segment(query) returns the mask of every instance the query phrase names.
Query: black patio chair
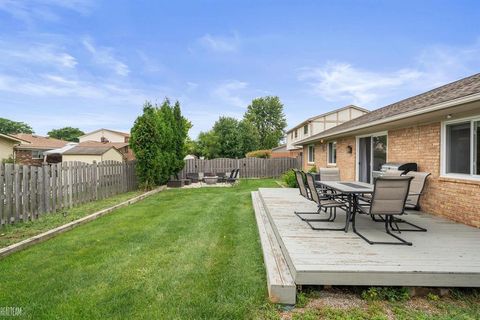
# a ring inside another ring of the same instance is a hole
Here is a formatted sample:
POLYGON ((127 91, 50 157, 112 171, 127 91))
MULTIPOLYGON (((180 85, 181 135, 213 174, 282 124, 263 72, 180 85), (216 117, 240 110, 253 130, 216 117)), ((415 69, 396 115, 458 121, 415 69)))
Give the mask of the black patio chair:
POLYGON ((341 208, 346 209, 346 205, 342 202, 326 197, 321 196, 315 186, 315 178, 313 174, 307 173, 306 175, 307 185, 311 195, 311 200, 316 203, 318 210, 315 212, 294 212, 300 219, 304 221, 314 230, 319 230, 342 231, 346 228, 321 228, 313 226, 310 222, 333 222, 336 218, 337 208, 341 208), (320 215, 323 208, 326 213, 328 210, 329 214, 327 218, 311 218, 303 217, 301 216, 307 214, 314 215, 312 214, 320 215))
POLYGON ((226 173, 224 172, 217 172, 215 173, 218 178, 218 182, 225 182, 227 178, 226 173))
POLYGON ((397 242, 372 241, 359 232, 356 228, 356 222, 357 210, 353 210, 352 224, 352 228, 355 233, 368 243, 372 245, 377 244, 406 245, 412 246, 412 243, 407 241, 392 233, 391 231, 401 231, 396 224, 397 223, 393 216, 399 216, 404 215, 405 205, 409 192, 411 181, 414 177, 404 176, 383 176, 375 179, 374 186, 374 190, 371 202, 358 205, 358 211, 372 216, 373 215, 383 216, 383 220, 385 225, 385 232, 390 236, 398 240, 397 242), (396 228, 392 227, 395 223, 396 228))
POLYGON ((227 178, 226 181, 228 183, 232 183, 232 184, 236 182, 237 181, 239 177, 239 173, 240 169, 234 169, 233 171, 232 169, 231 177, 227 178), (232 175, 233 173, 233 177, 232 175))
POLYGON ((187 179, 191 180, 192 183, 198 183, 200 179, 199 178, 199 173, 187 173, 186 176, 187 179))

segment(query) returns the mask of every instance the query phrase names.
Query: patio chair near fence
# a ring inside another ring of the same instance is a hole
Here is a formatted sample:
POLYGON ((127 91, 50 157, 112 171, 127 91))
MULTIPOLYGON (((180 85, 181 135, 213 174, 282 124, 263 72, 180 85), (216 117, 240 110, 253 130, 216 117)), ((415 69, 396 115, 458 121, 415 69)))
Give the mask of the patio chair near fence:
POLYGON ((228 183, 232 183, 232 184, 236 182, 239 178, 239 173, 240 169, 236 169, 232 170, 231 176, 227 178, 225 182, 228 183), (232 175, 233 173, 233 177, 232 175))
POLYGON ((199 173, 187 173, 186 176, 187 179, 191 180, 192 183, 198 183, 200 179, 199 177, 199 173))
POLYGON ((311 191, 311 200, 315 202, 317 205, 318 210, 315 212, 295 212, 295 214, 308 224, 313 230, 345 231, 345 227, 339 228, 321 228, 313 226, 310 222, 333 222, 336 218, 337 208, 342 208, 346 209, 346 205, 342 202, 337 200, 331 199, 320 194, 318 192, 315 186, 315 178, 313 174, 307 172, 306 177, 308 189, 311 191), (302 217, 302 215, 320 215, 323 208, 326 213, 328 209, 328 218, 312 218, 302 217))
POLYGON ((414 178, 410 176, 383 176, 376 179, 374 183, 374 190, 371 203, 357 205, 360 212, 373 216, 383 216, 385 227, 385 232, 390 236, 398 240, 394 242, 386 242, 372 241, 358 231, 356 227, 356 220, 357 212, 353 212, 352 225, 353 231, 369 244, 412 245, 412 243, 407 241, 392 233, 392 231, 411 231, 409 230, 400 230, 396 224, 397 222, 394 220, 394 216, 399 216, 404 215, 405 205, 409 192, 411 180, 414 178), (395 223, 396 228, 392 227, 395 223))

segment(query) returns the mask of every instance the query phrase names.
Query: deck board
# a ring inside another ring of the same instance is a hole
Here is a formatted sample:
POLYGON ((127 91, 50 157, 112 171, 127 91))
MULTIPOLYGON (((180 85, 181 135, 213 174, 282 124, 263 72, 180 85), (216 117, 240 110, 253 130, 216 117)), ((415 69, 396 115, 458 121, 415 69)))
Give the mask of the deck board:
MULTIPOLYGON (((414 246, 369 245, 350 230, 347 234, 342 231, 314 231, 292 212, 296 211, 315 211, 316 207, 313 203, 300 196, 297 189, 273 189, 261 188, 259 192, 273 229, 296 284, 363 285, 402 285, 480 287, 480 230, 425 213, 409 212, 405 219, 428 229, 428 232, 402 232, 401 236, 412 242, 414 246)), ((383 230, 383 223, 374 223, 369 217, 362 215, 357 218, 357 228, 373 240, 390 240, 383 230)), ((335 225, 341 227, 345 221, 345 213, 338 213, 335 225)), ((332 223, 318 222, 318 226, 332 225, 332 223)))

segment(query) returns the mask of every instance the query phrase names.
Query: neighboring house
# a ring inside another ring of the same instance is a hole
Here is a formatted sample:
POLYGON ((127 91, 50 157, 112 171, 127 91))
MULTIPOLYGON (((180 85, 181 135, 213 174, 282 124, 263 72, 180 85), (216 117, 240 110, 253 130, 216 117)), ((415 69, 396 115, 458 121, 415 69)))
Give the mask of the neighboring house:
POLYGON ((135 157, 132 150, 130 149, 129 144, 128 142, 109 142, 107 143, 95 141, 83 141, 78 144, 79 146, 84 147, 113 147, 119 151, 123 156, 124 160, 127 161, 135 160, 135 157))
POLYGON ((14 159, 14 146, 19 144, 22 143, 22 140, 12 136, 3 134, 0 134, 0 163, 5 160, 14 159))
POLYGON ((87 146, 91 147, 100 146, 114 146, 117 150, 123 154, 125 160, 132 161, 130 160, 135 160, 135 156, 129 145, 130 134, 128 133, 113 130, 105 129, 99 129, 79 137, 79 141, 81 146, 87 146))
POLYGON ((295 158, 300 155, 302 154, 302 150, 300 147, 299 149, 287 150, 287 144, 283 144, 279 146, 271 149, 271 158, 281 158, 288 157, 295 158))
POLYGON ((286 151, 301 151, 302 146, 297 144, 297 142, 312 136, 336 126, 368 113, 369 111, 363 108, 353 105, 349 105, 342 108, 334 110, 333 111, 316 116, 310 118, 290 129, 286 133, 286 151))
POLYGON ((129 143, 130 134, 128 133, 107 129, 102 128, 86 134, 79 137, 79 142, 94 141, 102 142, 109 143, 107 142, 114 143, 129 143))
MULTIPOLYGON (((65 141, 53 138, 40 136, 33 134, 27 134, 21 133, 12 136, 23 141, 22 143, 14 147, 15 155, 15 162, 17 163, 29 165, 41 165, 44 161, 44 152, 49 150, 61 148, 67 145, 68 141, 65 141)), ((48 155, 45 160, 50 163, 54 163, 61 162, 61 156, 55 155, 48 155)))
POLYGON ((124 158, 122 154, 113 146, 93 147, 86 147, 78 145, 64 152, 62 156, 62 161, 65 162, 74 161, 78 161, 87 163, 91 164, 95 162, 99 163, 100 162, 110 160, 114 161, 123 162, 124 158))
POLYGON ((381 165, 387 162, 414 162, 418 164, 418 170, 431 173, 420 203, 422 210, 447 217, 480 228, 480 73, 373 111, 355 119, 297 142, 304 147, 304 168, 330 166, 339 168, 342 180, 352 180, 372 182, 373 172, 379 170, 381 165))

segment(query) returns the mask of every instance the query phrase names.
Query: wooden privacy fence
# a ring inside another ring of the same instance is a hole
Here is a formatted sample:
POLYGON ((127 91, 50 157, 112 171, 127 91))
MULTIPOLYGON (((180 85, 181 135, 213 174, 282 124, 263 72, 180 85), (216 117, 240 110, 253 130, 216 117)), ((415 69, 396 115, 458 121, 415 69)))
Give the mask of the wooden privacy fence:
POLYGON ((137 189, 137 183, 134 162, 127 162, 105 161, 100 163, 88 164, 81 162, 67 162, 44 165, 40 167, 14 164, 0 164, 0 224, 5 225, 20 221, 35 220, 42 214, 60 211, 91 201, 103 199, 110 196, 137 189))
POLYGON ((218 158, 209 160, 197 159, 193 159, 185 160, 185 166, 180 175, 184 179, 187 173, 191 173, 206 172, 211 173, 224 172, 228 172, 234 169, 240 169, 240 177, 245 178, 255 178, 278 177, 285 172, 293 168, 301 168, 301 157, 295 158, 273 158, 269 159, 257 158, 244 158, 240 159, 218 158))

